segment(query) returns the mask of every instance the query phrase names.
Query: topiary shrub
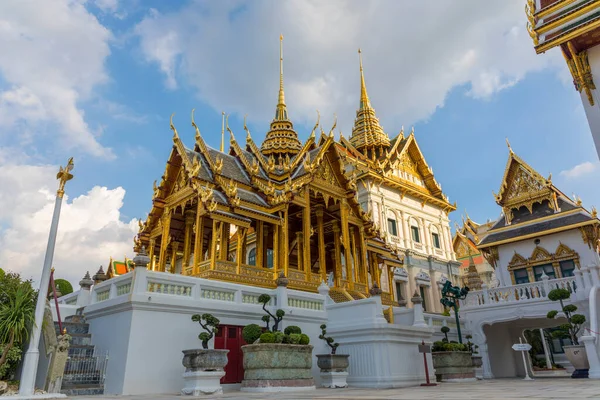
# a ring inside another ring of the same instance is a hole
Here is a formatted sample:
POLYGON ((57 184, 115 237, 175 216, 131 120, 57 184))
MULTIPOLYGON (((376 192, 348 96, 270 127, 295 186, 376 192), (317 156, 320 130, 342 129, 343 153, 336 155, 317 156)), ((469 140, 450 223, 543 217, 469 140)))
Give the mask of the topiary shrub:
POLYGON ((59 291, 62 296, 64 296, 73 292, 73 288, 71 284, 71 283, 64 279, 56 279, 54 281, 57 291, 59 291))
POLYGON ((259 325, 255 324, 250 324, 246 326, 245 326, 242 331, 242 336, 246 343, 248 344, 252 344, 257 341, 260 337, 262 333, 262 329, 259 325))
POLYGON ((214 336, 218 331, 220 320, 212 315, 207 313, 202 315, 196 314, 191 317, 192 321, 198 322, 201 326, 206 332, 200 333, 198 337, 202 342, 203 349, 208 349, 208 343, 214 336))
POLYGON ((450 330, 450 328, 446 326, 444 326, 441 328, 441 332, 444 334, 445 338, 444 340, 447 342, 449 341, 448 338, 447 334, 450 330))
POLYGON ((304 345, 308 345, 310 343, 310 339, 308 335, 304 334, 300 334, 300 340, 299 344, 304 345))
POLYGON ((326 325, 322 324, 320 327, 322 331, 321 335, 318 335, 320 339, 324 340, 331 349, 331 354, 334 355, 336 354, 336 351, 339 345, 339 343, 334 343, 334 338, 325 336, 327 332, 326 331, 326 325))
POLYGON ((274 324, 272 329, 272 333, 278 331, 279 325, 283 318, 285 314, 284 310, 278 309, 274 315, 266 309, 266 305, 270 302, 271 298, 268 294, 261 294, 258 299, 258 302, 263 304, 262 305, 263 310, 269 315, 263 316, 262 320, 267 323, 267 329, 269 329, 269 322, 272 318, 274 324))
POLYGON ((450 343, 442 341, 437 341, 433 343, 432 352, 465 352, 469 351, 469 347, 465 344, 458 343, 454 342, 455 343, 450 343))
MULTIPOLYGON (((571 304, 567 305, 564 305, 563 300, 570 299, 570 292, 566 289, 554 289, 548 293, 548 299, 555 301, 560 301, 561 309, 567 319, 567 323, 559 325, 557 330, 552 332, 552 336, 559 339, 570 338, 574 345, 579 345, 577 335, 586 320, 585 316, 581 314, 572 314, 577 310, 576 306, 571 304)), ((554 310, 547 313, 547 318, 554 319, 560 311, 554 310)))
POLYGON ((293 334, 301 334, 302 332, 300 327, 296 326, 289 326, 285 328, 284 333, 288 335, 293 334))
POLYGON ((283 343, 284 337, 287 336, 283 333, 278 331, 279 332, 274 332, 275 339, 275 343, 283 343))
POLYGON ((290 333, 289 338, 290 344, 300 344, 301 336, 301 334, 293 334, 295 333, 291 334, 290 333))
POLYGON ((265 332, 260 335, 260 343, 275 343, 276 341, 276 337, 274 333, 270 332, 265 332))

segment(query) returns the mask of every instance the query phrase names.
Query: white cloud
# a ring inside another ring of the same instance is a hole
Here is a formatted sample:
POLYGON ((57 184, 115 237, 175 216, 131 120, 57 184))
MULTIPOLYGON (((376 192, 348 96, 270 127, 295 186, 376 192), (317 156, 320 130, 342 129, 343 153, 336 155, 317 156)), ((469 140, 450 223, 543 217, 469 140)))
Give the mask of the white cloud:
POLYGON ((599 165, 598 163, 594 163, 587 161, 577 165, 570 169, 561 171, 559 175, 569 178, 578 178, 585 175, 589 174, 597 170, 599 165))
POLYGON ((458 85, 467 84, 467 94, 476 98, 486 98, 517 83, 529 72, 539 70, 555 63, 564 69, 564 62, 556 52, 537 56, 525 28, 526 21, 521 0, 486 2, 411 2, 389 1, 356 2, 348 1, 302 1, 279 2, 276 8, 271 1, 193 3, 177 11, 163 14, 154 11, 136 27, 146 59, 157 64, 166 77, 166 86, 173 88, 182 80, 196 87, 199 97, 215 109, 249 115, 254 121, 270 121, 276 103, 278 79, 278 40, 280 32, 284 34, 284 60, 286 99, 292 121, 312 124, 315 119, 315 109, 319 109, 327 123, 331 123, 333 112, 338 114, 341 128, 349 134, 359 97, 358 47, 362 47, 367 87, 370 99, 389 134, 396 133, 402 124, 407 126, 430 115, 443 104, 448 92, 458 85))
MULTIPOLYGON (((137 221, 133 219, 127 222, 122 222, 120 212, 126 191, 120 187, 113 189, 95 186, 90 191, 71 200, 66 195, 63 201, 53 264, 56 270, 56 276, 70 281, 75 287, 88 269, 93 274, 102 264, 106 268, 110 256, 121 259, 126 254, 132 258, 132 238, 137 232, 137 221)), ((0 169, 0 186, 11 190, 0 191, 0 227, 5 226, 0 231, 0 267, 20 273, 26 278, 39 279, 43 262, 54 205, 56 187, 48 187, 49 182, 56 183, 55 176, 57 167, 53 166, 3 165, 0 169)))
POLYGON ((23 127, 16 123, 22 123, 32 130, 37 130, 43 121, 57 125, 51 132, 61 139, 60 146, 65 149, 78 148, 98 157, 113 157, 112 150, 101 145, 88 125, 83 111, 78 104, 90 96, 93 88, 107 80, 104 62, 110 52, 108 42, 112 35, 85 7, 83 1, 61 0, 49 0, 41 2, 32 0, 7 1, 0 1, 0 91, 0 134, 11 135, 23 127))
POLYGON ((119 6, 119 1, 117 0, 95 0, 94 2, 96 6, 100 9, 105 12, 116 12, 119 6))

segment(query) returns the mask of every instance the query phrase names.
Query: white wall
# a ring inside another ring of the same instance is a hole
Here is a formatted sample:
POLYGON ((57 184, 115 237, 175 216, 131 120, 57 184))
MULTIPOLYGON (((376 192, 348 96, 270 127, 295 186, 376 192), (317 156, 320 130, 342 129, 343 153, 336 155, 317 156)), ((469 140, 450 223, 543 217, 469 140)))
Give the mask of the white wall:
MULTIPOLYGON (((594 252, 583 241, 579 228, 567 231, 539 237, 540 241, 539 246, 551 253, 555 252, 560 243, 562 243, 578 253, 580 258, 580 265, 583 267, 592 264, 596 264, 594 252)), ((536 246, 533 238, 498 246, 498 251, 499 257, 496 275, 503 286, 508 286, 512 285, 510 274, 507 268, 508 264, 511 260, 516 252, 525 258, 529 258, 532 254, 536 246)))

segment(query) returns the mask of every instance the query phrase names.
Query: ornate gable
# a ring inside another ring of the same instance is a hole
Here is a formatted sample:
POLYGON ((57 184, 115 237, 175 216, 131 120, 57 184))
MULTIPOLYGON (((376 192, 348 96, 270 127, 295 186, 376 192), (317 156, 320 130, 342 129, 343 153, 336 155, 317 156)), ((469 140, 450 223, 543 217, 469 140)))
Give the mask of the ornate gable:
POLYGON ((515 253, 512 258, 508 265, 509 268, 513 268, 526 265, 527 261, 524 257, 519 254, 515 252, 515 253))
POLYGON ((532 253, 531 258, 530 256, 530 261, 534 262, 536 261, 540 261, 547 260, 551 258, 551 254, 546 250, 543 247, 537 246, 536 247, 532 253))
POLYGON ((557 197, 560 192, 552 186, 551 178, 544 178, 513 152, 509 146, 509 156, 502 181, 499 193, 494 195, 496 199, 497 204, 502 206, 507 225, 511 223, 514 211, 524 207, 531 213, 533 212, 533 204, 547 202, 550 208, 555 211, 560 211, 558 206, 557 197))

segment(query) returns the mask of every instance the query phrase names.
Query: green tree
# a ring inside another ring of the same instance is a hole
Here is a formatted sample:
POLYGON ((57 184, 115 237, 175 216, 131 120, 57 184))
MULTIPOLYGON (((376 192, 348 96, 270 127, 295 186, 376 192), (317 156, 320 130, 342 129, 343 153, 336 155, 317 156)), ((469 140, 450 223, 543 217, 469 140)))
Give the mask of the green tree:
POLYGON ((3 346, 3 351, 0 357, 0 367, 6 362, 10 351, 17 343, 21 344, 28 339, 29 335, 28 329, 33 325, 34 321, 35 304, 34 299, 35 295, 30 285, 22 284, 18 288, 14 294, 7 303, 0 304, 0 342, 3 346))
POLYGON ((30 280, 23 281, 19 274, 15 273, 2 271, 0 274, 0 305, 6 304, 14 297, 16 293, 18 288, 22 286, 26 286, 33 291, 32 285, 30 280))
MULTIPOLYGON (((586 320, 585 316, 581 314, 573 314, 578 308, 572 304, 564 305, 563 301, 570 298, 570 292, 566 289, 557 288, 549 292, 548 297, 551 301, 560 301, 561 309, 565 316, 568 322, 564 324, 559 325, 557 330, 552 333, 552 336, 556 338, 570 338, 574 346, 579 344, 577 335, 586 320)), ((554 310, 547 313, 547 318, 554 319, 560 311, 554 310)))
MULTIPOLYGON (((73 292, 73 288, 71 284, 71 283, 64 279, 58 279, 54 280, 57 291, 59 291, 61 296, 63 296, 69 294, 73 292)), ((50 289, 49 294, 53 293, 50 289)))

